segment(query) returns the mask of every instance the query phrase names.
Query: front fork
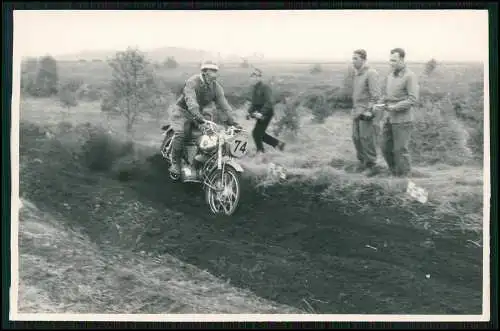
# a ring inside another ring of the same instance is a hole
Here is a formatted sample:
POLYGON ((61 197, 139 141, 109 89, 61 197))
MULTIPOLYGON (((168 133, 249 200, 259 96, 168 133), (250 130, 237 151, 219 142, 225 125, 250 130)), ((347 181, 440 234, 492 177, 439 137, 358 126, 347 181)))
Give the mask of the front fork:
POLYGON ((210 179, 210 174, 217 169, 218 170, 219 170, 221 175, 221 179, 222 181, 224 177, 223 177, 225 169, 225 162, 223 162, 222 151, 224 144, 224 142, 219 139, 217 154, 216 166, 210 167, 203 170, 203 172, 207 175, 204 175, 204 185, 216 191, 221 191, 221 189, 216 187, 213 182, 217 179, 213 177, 211 181, 210 179))

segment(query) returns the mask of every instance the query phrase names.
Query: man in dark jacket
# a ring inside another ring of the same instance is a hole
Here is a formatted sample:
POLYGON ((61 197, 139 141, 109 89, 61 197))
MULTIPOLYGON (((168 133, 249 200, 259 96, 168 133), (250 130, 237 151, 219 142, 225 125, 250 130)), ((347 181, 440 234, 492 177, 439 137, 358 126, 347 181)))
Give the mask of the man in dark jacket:
POLYGON ((266 143, 283 151, 284 149, 285 143, 276 138, 271 136, 265 132, 270 123, 270 122, 274 115, 274 105, 271 86, 263 81, 263 75, 260 69, 255 68, 251 73, 250 78, 252 81, 252 85, 250 99, 250 105, 248 109, 249 117, 256 118, 256 123, 254 128, 252 134, 258 153, 263 153, 264 151, 263 143, 266 143))

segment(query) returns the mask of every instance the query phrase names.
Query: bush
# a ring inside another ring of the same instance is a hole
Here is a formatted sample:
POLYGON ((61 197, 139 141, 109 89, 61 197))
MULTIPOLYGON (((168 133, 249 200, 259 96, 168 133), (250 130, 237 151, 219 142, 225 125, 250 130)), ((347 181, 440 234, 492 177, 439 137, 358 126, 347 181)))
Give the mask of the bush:
POLYGON ((178 67, 179 65, 177 61, 176 61, 174 57, 170 57, 170 56, 165 60, 164 65, 165 67, 169 69, 173 69, 178 67))
POLYGON ((57 62, 53 57, 49 56, 45 56, 40 59, 38 71, 35 80, 35 89, 34 96, 41 97, 49 97, 58 93, 58 75, 57 62))
POLYGON ((77 94, 77 98, 81 100, 93 102, 93 101, 97 101, 102 99, 104 93, 99 89, 91 85, 85 84, 84 84, 78 89, 77 94))
POLYGON ((75 92, 71 90, 71 86, 65 85, 64 85, 59 88, 59 92, 58 93, 61 105, 69 112, 69 109, 78 105, 78 102, 76 96, 76 92, 75 92))
POLYGON ((107 171, 112 169, 114 162, 120 158, 132 153, 133 149, 133 144, 130 142, 125 143, 113 138, 107 131, 107 130, 101 127, 96 127, 87 125, 87 133, 86 131, 87 138, 82 147, 81 158, 84 163, 90 170, 97 171, 107 171))
POLYGON ((426 164, 434 164, 439 162, 452 165, 462 165, 467 163, 472 160, 472 154, 468 144, 469 135, 463 124, 453 115, 451 109, 452 105, 445 100, 435 104, 428 103, 425 108, 420 108, 416 110, 416 117, 415 126, 410 144, 412 159, 415 163, 426 164))
POLYGON ((300 127, 300 118, 298 110, 300 104, 300 100, 293 100, 290 96, 285 94, 275 108, 276 120, 273 126, 273 133, 278 136, 284 133, 288 133, 292 135, 292 137, 296 137, 300 127))
POLYGON ((38 92, 37 91, 36 81, 35 78, 35 74, 27 73, 21 75, 21 93, 24 95, 36 96, 38 92))
POLYGON ((102 97, 100 109, 104 112, 114 112, 116 111, 117 103, 115 99, 111 96, 107 94, 102 97))
POLYGON ((322 72, 323 71, 321 65, 319 64, 315 64, 315 66, 314 64, 310 70, 310 73, 313 74, 317 74, 322 72))
POLYGON ((431 59, 426 63, 424 71, 426 75, 429 75, 433 73, 437 66, 437 61, 435 59, 431 59))
POLYGON ((306 101, 306 107, 310 108, 312 112, 313 117, 313 121, 317 123, 324 123, 326 118, 332 115, 332 109, 329 107, 323 94, 314 94, 309 97, 306 101))

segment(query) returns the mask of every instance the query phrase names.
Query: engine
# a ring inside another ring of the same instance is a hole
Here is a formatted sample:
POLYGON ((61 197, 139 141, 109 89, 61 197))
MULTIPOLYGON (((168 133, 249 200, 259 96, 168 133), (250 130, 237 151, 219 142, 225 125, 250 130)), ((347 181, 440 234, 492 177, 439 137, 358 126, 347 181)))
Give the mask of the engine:
POLYGON ((217 135, 203 135, 200 137, 199 144, 199 150, 205 153, 209 153, 210 152, 217 147, 218 141, 217 135))

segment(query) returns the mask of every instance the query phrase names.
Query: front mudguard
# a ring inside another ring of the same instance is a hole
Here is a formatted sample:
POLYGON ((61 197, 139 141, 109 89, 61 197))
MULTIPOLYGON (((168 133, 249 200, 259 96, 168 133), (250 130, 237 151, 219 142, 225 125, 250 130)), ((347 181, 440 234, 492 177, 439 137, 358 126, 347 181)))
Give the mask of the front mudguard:
POLYGON ((226 157, 223 161, 224 161, 225 166, 230 166, 234 168, 238 173, 243 173, 244 171, 244 170, 239 163, 238 163, 231 158, 226 157))

